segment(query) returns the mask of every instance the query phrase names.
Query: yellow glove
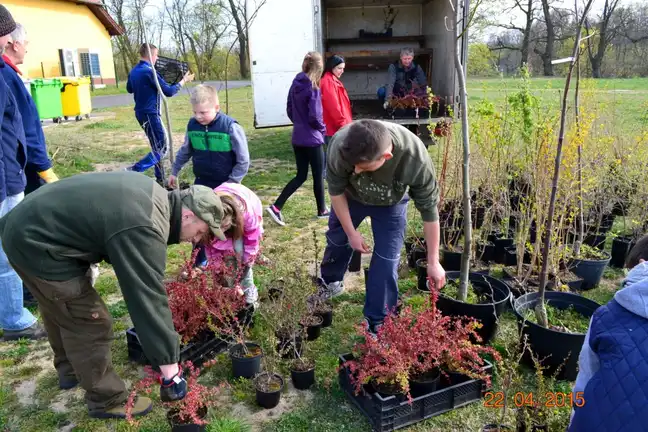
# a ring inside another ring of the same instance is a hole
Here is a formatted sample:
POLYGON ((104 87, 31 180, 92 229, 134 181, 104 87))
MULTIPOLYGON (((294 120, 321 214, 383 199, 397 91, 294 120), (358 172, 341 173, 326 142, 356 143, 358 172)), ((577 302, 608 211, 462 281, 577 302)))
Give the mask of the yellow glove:
POLYGON ((38 171, 38 175, 47 183, 52 183, 58 181, 59 179, 52 169, 52 168, 49 169, 45 171, 39 172, 38 171))

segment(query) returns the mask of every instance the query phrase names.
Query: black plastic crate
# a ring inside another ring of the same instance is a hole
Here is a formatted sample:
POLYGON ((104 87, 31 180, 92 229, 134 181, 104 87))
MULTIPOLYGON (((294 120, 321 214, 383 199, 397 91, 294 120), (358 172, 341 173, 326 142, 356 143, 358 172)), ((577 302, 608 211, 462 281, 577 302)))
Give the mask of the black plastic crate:
POLYGON ((185 62, 166 57, 159 56, 155 64, 155 68, 168 84, 173 85, 179 82, 189 70, 189 65, 185 62))
MULTIPOLYGON (((226 350, 228 344, 227 340, 215 336, 211 338, 206 338, 205 342, 198 342, 181 345, 180 350, 180 362, 191 361, 195 366, 200 367, 204 362, 213 358, 218 354, 226 350)), ((129 360, 144 365, 151 365, 143 350, 134 328, 130 328, 126 332, 128 355, 129 360)))
MULTIPOLYGON (((489 390, 483 380, 469 380, 443 388, 431 393, 414 398, 412 404, 395 396, 384 398, 378 393, 371 390, 369 386, 364 386, 362 392, 356 396, 350 377, 350 371, 346 368, 341 368, 339 372, 339 382, 341 387, 353 404, 357 406, 369 421, 376 432, 387 432, 403 428, 427 419, 480 400, 485 392, 489 390)), ((351 353, 339 356, 340 365, 354 357, 351 353)), ((492 364, 487 362, 483 370, 488 373, 492 373, 492 364)))

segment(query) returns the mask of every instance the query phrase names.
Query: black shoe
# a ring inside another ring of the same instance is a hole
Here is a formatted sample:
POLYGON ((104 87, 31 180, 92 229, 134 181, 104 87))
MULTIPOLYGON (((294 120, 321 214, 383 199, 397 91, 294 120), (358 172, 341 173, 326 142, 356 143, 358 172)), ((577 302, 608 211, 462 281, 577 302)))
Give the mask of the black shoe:
POLYGON ((25 339, 36 340, 43 339, 47 338, 47 333, 43 327, 42 327, 36 322, 31 326, 25 329, 21 330, 4 330, 3 341, 13 341, 21 339, 25 339))
POLYGON ((76 377, 59 377, 59 388, 62 390, 69 390, 75 388, 79 383, 76 377))

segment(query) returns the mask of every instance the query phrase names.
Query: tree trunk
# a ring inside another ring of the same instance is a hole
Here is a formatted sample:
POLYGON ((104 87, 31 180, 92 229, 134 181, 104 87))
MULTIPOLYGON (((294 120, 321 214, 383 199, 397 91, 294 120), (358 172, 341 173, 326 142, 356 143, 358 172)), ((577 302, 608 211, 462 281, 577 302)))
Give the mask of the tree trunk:
POLYGON ((460 272, 460 282, 458 292, 458 300, 465 302, 467 300, 469 276, 472 238, 471 204, 470 199, 470 149, 468 113, 468 102, 465 77, 460 55, 459 50, 455 51, 455 68, 458 76, 460 97, 462 128, 463 150, 463 162, 462 166, 463 184, 464 242, 460 272))
POLYGON ((554 76, 554 72, 552 62, 554 54, 555 38, 555 30, 551 15, 549 0, 542 0, 543 13, 545 20, 547 33, 545 49, 541 56, 543 63, 543 71, 545 76, 554 76))
POLYGON ((247 39, 247 35, 243 35, 243 37, 239 37, 239 43, 240 47, 239 51, 240 73, 242 79, 249 79, 251 75, 249 56, 248 49, 247 39))
POLYGON ((563 94, 560 122, 560 128, 554 166, 551 194, 545 228, 545 237, 543 242, 542 259, 542 266, 539 281, 539 299, 535 306, 536 319, 538 324, 546 328, 549 325, 545 306, 545 292, 548 276, 548 262, 553 220, 554 216, 557 191, 560 175, 560 169, 562 158, 562 152, 565 136, 568 95, 572 76, 576 60, 578 56, 581 34, 583 23, 590 9, 593 0, 588 0, 578 25, 572 53, 572 59, 570 63, 563 94))
POLYGON ((602 77, 601 69, 602 65, 602 60, 597 57, 593 57, 595 58, 590 58, 591 67, 592 71, 592 77, 597 79, 602 77))

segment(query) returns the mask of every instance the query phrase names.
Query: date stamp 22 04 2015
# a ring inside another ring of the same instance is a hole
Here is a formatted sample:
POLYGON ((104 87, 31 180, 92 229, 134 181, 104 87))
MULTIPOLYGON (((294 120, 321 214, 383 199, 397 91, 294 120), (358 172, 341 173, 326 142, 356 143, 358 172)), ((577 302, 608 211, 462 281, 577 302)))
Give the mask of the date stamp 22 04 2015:
MULTIPOLYGON (((583 396, 583 392, 572 393, 550 392, 545 392, 544 395, 539 395, 532 392, 518 392, 513 395, 512 400, 507 401, 509 406, 513 405, 517 407, 530 406, 542 406, 546 408, 581 407, 585 405, 585 400, 583 396)), ((506 396, 504 392, 487 392, 484 396, 484 406, 490 408, 504 408, 504 404, 506 396)))

